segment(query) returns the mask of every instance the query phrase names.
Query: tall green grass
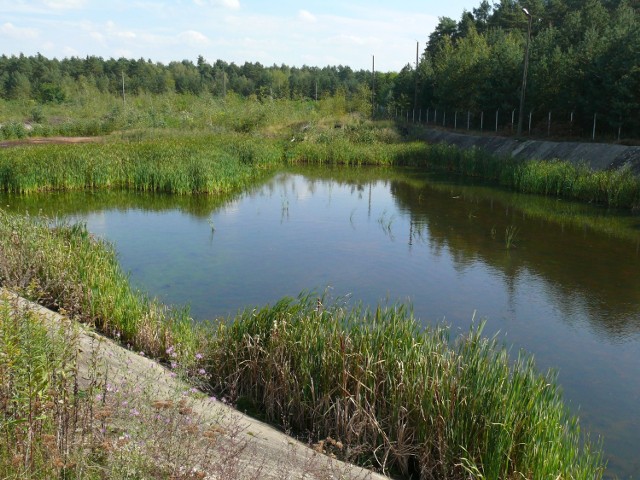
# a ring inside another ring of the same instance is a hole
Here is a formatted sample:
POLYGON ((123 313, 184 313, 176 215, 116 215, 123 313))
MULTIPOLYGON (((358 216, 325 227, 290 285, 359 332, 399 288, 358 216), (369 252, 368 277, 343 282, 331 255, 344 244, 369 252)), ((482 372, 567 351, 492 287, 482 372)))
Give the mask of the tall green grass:
POLYGON ((295 301, 286 299, 273 306, 246 311, 215 326, 193 323, 184 311, 168 308, 131 289, 126 275, 119 268, 112 248, 90 236, 82 226, 61 226, 51 229, 46 221, 0 213, 0 284, 53 308, 65 310, 71 317, 90 323, 155 358, 176 360, 186 365, 199 351, 211 377, 211 387, 224 396, 253 406, 273 422, 316 440, 330 436, 344 458, 384 469, 427 478, 563 478, 586 479, 600 478, 603 470, 600 450, 582 439, 577 420, 566 411, 553 375, 539 375, 531 358, 523 354, 512 360, 495 339, 484 339, 480 327, 452 341, 445 326, 423 330, 405 307, 380 308, 372 311, 336 304, 324 306, 312 295, 295 301))
POLYGON ((235 396, 246 396, 258 402, 270 421, 276 421, 299 432, 312 432, 322 437, 327 435, 344 443, 351 457, 407 475, 418 475, 422 478, 502 478, 598 478, 602 473, 600 453, 587 442, 583 447, 577 420, 569 415, 563 403, 553 374, 538 375, 532 357, 522 354, 510 361, 507 351, 494 339, 483 338, 481 325, 450 343, 448 329, 438 326, 423 330, 405 307, 400 306, 372 311, 334 306, 320 310, 314 297, 304 296, 297 301, 284 300, 271 307, 246 311, 231 323, 220 327, 211 353, 218 371, 218 388, 235 396))
POLYGON ((0 136, 22 138, 29 135, 109 135, 106 143, 100 145, 23 147, 0 150, 0 189, 17 193, 51 189, 120 188, 178 193, 198 192, 215 193, 232 188, 228 180, 232 176, 246 178, 252 168, 280 164, 312 163, 322 165, 382 165, 415 166, 488 179, 515 191, 567 198, 614 207, 640 208, 640 180, 627 169, 595 172, 584 166, 562 161, 519 161, 510 157, 498 157, 476 148, 464 150, 450 145, 430 145, 403 137, 391 122, 366 120, 359 113, 348 113, 351 106, 337 98, 327 98, 317 102, 287 100, 244 98, 231 94, 224 98, 170 94, 160 96, 143 94, 131 97, 124 106, 119 99, 109 96, 85 97, 81 94, 66 105, 34 105, 17 102, 1 102, 0 111, 4 126, 0 136), (27 131, 23 124, 30 121, 34 130, 27 131))
POLYGON ((19 307, 0 292, 0 477, 8 479, 34 478, 36 471, 39 478, 63 478, 69 465, 78 460, 78 452, 75 430, 81 426, 76 414, 86 406, 77 389, 76 352, 77 348, 73 328, 64 325, 48 326, 33 312, 19 307))
POLYGON ((486 179, 521 193, 532 193, 576 200, 619 208, 640 208, 640 177, 635 176, 628 168, 614 170, 594 171, 583 165, 576 165, 563 160, 540 161, 536 160, 522 161, 508 156, 495 156, 477 148, 463 149, 452 145, 440 144, 415 146, 416 153, 398 158, 394 165, 413 166, 486 179))
POLYGON ((181 350, 192 352, 197 343, 198 329, 185 310, 170 308, 156 302, 130 287, 128 277, 118 265, 115 252, 110 245, 91 236, 82 225, 60 225, 52 227, 47 219, 8 214, 0 209, 0 284, 55 310, 63 310, 72 318, 92 325, 134 347, 147 350, 152 356, 163 357, 167 344, 174 345, 179 341, 181 350))
POLYGON ((203 135, 183 136, 179 138, 171 136, 160 136, 131 141, 120 141, 72 145, 33 145, 0 150, 0 189, 12 193, 29 193, 38 191, 106 188, 181 194, 200 193, 226 193, 247 185, 268 170, 280 164, 282 154, 275 142, 251 137, 228 134, 223 136, 203 135))

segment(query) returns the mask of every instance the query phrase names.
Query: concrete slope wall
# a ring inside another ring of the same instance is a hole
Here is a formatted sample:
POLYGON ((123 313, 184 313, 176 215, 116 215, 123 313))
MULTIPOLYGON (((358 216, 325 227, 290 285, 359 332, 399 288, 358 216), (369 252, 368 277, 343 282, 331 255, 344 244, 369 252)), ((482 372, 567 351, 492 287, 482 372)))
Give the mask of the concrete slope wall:
POLYGON ((558 142, 534 140, 518 140, 513 138, 493 136, 477 136, 432 129, 426 129, 420 136, 429 143, 445 143, 455 145, 464 149, 476 147, 497 155, 508 155, 525 160, 547 160, 556 159, 565 160, 577 164, 585 164, 594 170, 617 169, 629 164, 633 174, 640 175, 640 147, 597 143, 565 142, 558 142))

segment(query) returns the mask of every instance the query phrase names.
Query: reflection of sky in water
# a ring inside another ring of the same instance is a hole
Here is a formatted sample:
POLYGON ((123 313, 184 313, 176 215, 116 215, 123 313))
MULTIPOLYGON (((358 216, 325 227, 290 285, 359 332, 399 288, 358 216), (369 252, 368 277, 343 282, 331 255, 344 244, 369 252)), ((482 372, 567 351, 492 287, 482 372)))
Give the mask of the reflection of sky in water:
POLYGON ((467 331, 473 319, 486 321, 485 334, 500 334, 515 355, 520 347, 535 354, 540 369, 557 368, 563 389, 574 410, 580 405, 580 415, 586 428, 604 435, 612 471, 626 478, 640 470, 636 456, 640 438, 640 301, 639 258, 634 244, 526 218, 511 208, 462 198, 456 188, 441 191, 389 181, 349 184, 285 174, 207 214, 192 216, 170 206, 158 212, 136 208, 107 210, 82 216, 92 232, 114 242, 123 268, 131 272, 132 283, 170 303, 189 304, 196 319, 230 315, 242 308, 273 303, 285 295, 295 296, 305 289, 328 290, 334 297, 349 295, 352 303, 411 302, 416 316, 427 322, 446 320, 456 332, 467 331), (505 229, 513 224, 518 227, 514 250, 505 249, 505 229))

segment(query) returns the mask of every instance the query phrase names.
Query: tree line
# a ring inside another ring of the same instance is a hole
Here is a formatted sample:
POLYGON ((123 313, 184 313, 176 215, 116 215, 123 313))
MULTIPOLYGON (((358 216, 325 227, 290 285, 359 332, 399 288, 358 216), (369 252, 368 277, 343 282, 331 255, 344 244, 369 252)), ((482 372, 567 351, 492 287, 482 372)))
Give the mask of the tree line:
MULTIPOLYGON (((350 95, 370 95, 372 82, 372 71, 354 70, 347 66, 329 66, 322 68, 309 66, 291 67, 284 65, 263 66, 259 63, 245 62, 242 66, 218 60, 211 64, 200 55, 195 64, 189 60, 171 62, 167 65, 143 59, 105 59, 94 56, 65 58, 61 60, 47 58, 41 55, 21 56, 0 56, 0 98, 7 100, 29 99, 44 103, 54 102, 61 103, 80 93, 97 92, 121 95, 124 89, 126 95, 175 93, 200 95, 206 93, 221 97, 231 91, 243 96, 297 99, 302 98, 310 99, 332 96, 340 92, 350 95)), ((377 73, 378 88, 384 88, 386 76, 393 77, 394 73, 377 73)))
MULTIPOLYGON (((596 114, 598 123, 614 131, 621 126, 625 135, 640 137, 640 0, 504 0, 491 4, 485 0, 470 12, 464 10, 459 21, 442 16, 436 28, 429 36, 427 45, 417 66, 407 65, 395 81, 394 100, 406 108, 413 108, 416 75, 418 82, 418 107, 454 111, 491 113, 497 111, 518 113, 529 19, 522 9, 526 8, 531 16, 531 36, 529 64, 524 113, 532 112, 539 122, 546 122, 549 111, 556 122, 578 131, 590 130, 596 114)), ((511 115, 502 115, 506 123, 511 122, 511 115)))
POLYGON ((39 54, 34 56, 0 56, 0 99, 32 99, 43 103, 68 101, 77 93, 106 92, 119 96, 124 88, 127 94, 152 93, 210 94, 222 96, 232 91, 240 95, 261 98, 315 99, 339 94, 373 101, 377 112, 418 111, 424 120, 428 111, 472 114, 476 118, 483 113, 501 112, 501 123, 506 129, 519 108, 524 56, 529 19, 521 9, 525 7, 531 15, 530 57, 525 109, 539 123, 553 114, 555 124, 574 134, 589 131, 596 115, 599 124, 611 130, 622 129, 625 136, 640 137, 640 0, 501 0, 492 4, 484 0, 475 9, 463 12, 459 21, 441 16, 417 63, 409 63, 399 72, 377 72, 354 70, 347 66, 303 67, 269 66, 248 62, 238 65, 220 60, 210 63, 200 56, 195 64, 189 60, 164 64, 142 59, 105 59, 95 56, 48 59, 39 54))

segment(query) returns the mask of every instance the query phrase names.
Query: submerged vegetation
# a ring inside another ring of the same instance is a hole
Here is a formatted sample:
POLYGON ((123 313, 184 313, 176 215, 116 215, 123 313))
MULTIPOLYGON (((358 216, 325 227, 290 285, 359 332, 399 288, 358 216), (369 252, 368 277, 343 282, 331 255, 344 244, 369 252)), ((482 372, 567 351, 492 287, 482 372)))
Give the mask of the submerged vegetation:
MULTIPOLYGON (((213 323, 193 323, 184 311, 168 308, 133 290, 117 263, 113 249, 78 226, 50 226, 46 220, 0 213, 0 284, 120 338, 135 349, 164 362, 177 361, 191 371, 196 357, 205 367, 209 387, 219 395, 261 414, 266 418, 314 441, 330 437, 343 448, 334 448, 337 456, 378 468, 428 478, 480 478, 598 478, 603 474, 600 450, 581 438, 577 420, 567 412, 552 374, 539 375, 531 358, 523 354, 513 362, 498 341, 483 339, 481 326, 473 328, 468 334, 452 340, 444 326, 422 331, 408 310, 400 306, 369 311, 321 301, 310 295, 238 314, 237 318, 213 323)), ((11 420, 11 411, 4 410, 3 422, 11 420)))

